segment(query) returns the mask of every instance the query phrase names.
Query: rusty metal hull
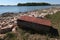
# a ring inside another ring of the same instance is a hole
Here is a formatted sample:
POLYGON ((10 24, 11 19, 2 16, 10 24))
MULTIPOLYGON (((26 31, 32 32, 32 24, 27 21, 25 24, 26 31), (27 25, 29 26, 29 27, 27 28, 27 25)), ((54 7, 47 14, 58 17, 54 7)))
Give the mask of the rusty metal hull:
POLYGON ((56 36, 58 35, 58 33, 57 29, 54 29, 51 25, 50 27, 46 25, 39 24, 35 23, 22 20, 18 19, 17 22, 17 23, 20 29, 21 28, 22 28, 26 30, 31 30, 39 33, 46 34, 50 34, 56 36))

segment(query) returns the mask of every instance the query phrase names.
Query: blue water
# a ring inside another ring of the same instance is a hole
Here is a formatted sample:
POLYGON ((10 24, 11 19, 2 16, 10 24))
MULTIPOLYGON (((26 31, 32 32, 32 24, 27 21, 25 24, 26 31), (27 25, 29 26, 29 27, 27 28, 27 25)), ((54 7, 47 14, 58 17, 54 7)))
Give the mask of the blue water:
POLYGON ((17 12, 15 13, 20 12, 25 12, 30 11, 43 9, 52 7, 56 7, 54 6, 0 6, 0 15, 1 13, 10 12, 17 12))

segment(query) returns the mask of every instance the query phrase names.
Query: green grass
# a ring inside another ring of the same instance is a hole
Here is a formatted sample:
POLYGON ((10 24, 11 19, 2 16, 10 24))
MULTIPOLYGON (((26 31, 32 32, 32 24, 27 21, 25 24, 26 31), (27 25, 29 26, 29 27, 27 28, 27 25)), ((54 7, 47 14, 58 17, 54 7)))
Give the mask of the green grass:
MULTIPOLYGON (((50 40, 48 35, 44 36, 45 35, 36 34, 38 33, 34 34, 30 34, 30 32, 29 32, 24 31, 26 30, 18 29, 16 34, 12 33, 7 33, 6 35, 8 36, 3 40, 44 40, 42 39, 46 40, 50 40)), ((53 39, 55 39, 54 37, 53 39)))
POLYGON ((17 37, 14 33, 10 32, 6 34, 6 38, 3 40, 17 40, 17 38, 15 37, 17 37))
POLYGON ((60 11, 52 15, 50 15, 44 16, 48 19, 51 20, 52 24, 52 26, 58 29, 60 35, 60 11))

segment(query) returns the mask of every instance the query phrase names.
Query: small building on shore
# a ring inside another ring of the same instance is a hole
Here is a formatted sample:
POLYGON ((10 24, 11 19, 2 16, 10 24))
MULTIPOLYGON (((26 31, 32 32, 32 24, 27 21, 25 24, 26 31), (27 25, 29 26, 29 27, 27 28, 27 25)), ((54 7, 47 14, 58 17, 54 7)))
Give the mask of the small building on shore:
POLYGON ((51 25, 51 21, 49 20, 39 18, 27 16, 22 16, 18 19, 17 20, 17 24, 19 27, 20 28, 27 30, 31 30, 35 32, 37 32, 41 34, 47 34, 55 36, 56 36, 60 35, 58 34, 58 30, 52 27, 51 25))

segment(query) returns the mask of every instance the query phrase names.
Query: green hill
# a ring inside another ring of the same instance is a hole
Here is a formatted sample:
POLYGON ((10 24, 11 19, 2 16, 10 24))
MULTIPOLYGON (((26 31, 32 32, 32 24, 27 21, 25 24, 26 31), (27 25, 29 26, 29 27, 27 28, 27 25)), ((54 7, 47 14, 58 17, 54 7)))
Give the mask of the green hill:
POLYGON ((25 3, 21 4, 23 3, 18 3, 17 6, 47 6, 52 4, 46 3, 25 3))

